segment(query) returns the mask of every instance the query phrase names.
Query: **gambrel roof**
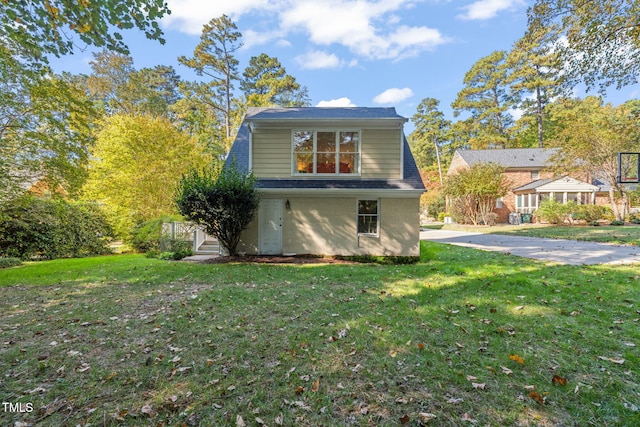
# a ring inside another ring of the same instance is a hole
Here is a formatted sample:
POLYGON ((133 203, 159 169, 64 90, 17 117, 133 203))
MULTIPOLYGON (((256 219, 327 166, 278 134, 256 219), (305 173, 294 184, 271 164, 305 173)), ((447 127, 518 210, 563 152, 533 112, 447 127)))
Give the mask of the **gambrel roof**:
MULTIPOLYGON (((341 121, 373 121, 377 124, 382 123, 388 124, 393 123, 401 126, 407 119, 397 114, 394 108, 370 108, 366 107, 338 108, 307 107, 303 108, 250 108, 239 130, 226 163, 235 162, 237 167, 246 172, 250 166, 250 125, 263 121, 271 123, 283 123, 293 128, 297 122, 309 122, 322 121, 323 123, 334 122, 339 126, 341 121)), ((403 175, 401 179, 339 179, 331 177, 324 179, 284 178, 258 178, 257 188, 264 189, 301 189, 305 190, 318 189, 363 190, 373 189, 378 190, 411 190, 424 191, 425 187, 407 141, 403 134, 403 157, 402 161, 403 175)))

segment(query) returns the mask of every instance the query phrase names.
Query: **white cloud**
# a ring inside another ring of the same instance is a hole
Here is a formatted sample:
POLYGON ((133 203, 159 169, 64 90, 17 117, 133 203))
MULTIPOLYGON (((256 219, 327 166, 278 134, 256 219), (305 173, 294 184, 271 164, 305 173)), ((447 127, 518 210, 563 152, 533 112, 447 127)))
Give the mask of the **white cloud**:
POLYGON ((345 97, 340 97, 342 98, 339 98, 327 101, 321 101, 315 106, 318 107, 356 107, 356 106, 349 98, 345 97))
POLYGON ((176 28, 180 31, 189 34, 196 35, 200 35, 202 31, 202 26, 207 23, 212 19, 225 14, 233 20, 237 20, 241 16, 246 13, 257 10, 272 10, 277 9, 281 2, 272 0, 244 0, 224 1, 198 0, 167 0, 167 4, 172 13, 163 19, 163 24, 169 28, 176 28))
POLYGON ((322 51, 310 51, 302 55, 297 56, 295 60, 302 69, 316 69, 337 68, 343 64, 335 54, 330 54, 322 51))
POLYGON ((524 4, 523 0, 478 0, 463 8, 467 10, 464 14, 458 15, 459 18, 467 20, 484 20, 493 18, 501 11, 519 6, 524 4))
POLYGON ((395 104, 403 101, 415 95, 410 88, 391 88, 386 90, 378 95, 373 99, 374 103, 379 104, 395 104))
POLYGON ((373 59, 392 58, 404 55, 409 51, 415 52, 432 48, 447 41, 438 30, 422 26, 418 27, 398 26, 399 20, 398 16, 391 13, 403 7, 410 7, 411 3, 407 0, 382 1, 378 2, 335 0, 327 1, 305 0, 293 3, 290 9, 284 10, 280 15, 282 27, 287 32, 302 31, 308 33, 311 41, 319 45, 339 44, 345 46, 358 55, 373 59))

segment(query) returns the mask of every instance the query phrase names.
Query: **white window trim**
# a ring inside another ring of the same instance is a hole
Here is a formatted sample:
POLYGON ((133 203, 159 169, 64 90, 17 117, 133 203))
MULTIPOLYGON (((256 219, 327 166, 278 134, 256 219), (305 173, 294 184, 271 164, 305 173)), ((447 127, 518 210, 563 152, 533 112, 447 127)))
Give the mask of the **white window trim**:
POLYGON ((356 201, 356 232, 357 236, 376 237, 380 237, 381 223, 381 198, 358 198, 356 201), (359 214, 359 202, 365 200, 369 201, 374 199, 377 203, 377 228, 375 233, 362 233, 358 232, 358 225, 360 216, 366 215, 368 214, 359 214))
POLYGON ((338 176, 347 177, 354 177, 361 176, 362 142, 362 129, 340 128, 339 129, 333 128, 329 129, 319 128, 301 128, 299 129, 292 129, 291 136, 291 172, 292 176, 301 177, 334 177, 338 176), (334 173, 316 173, 317 167, 316 163, 317 153, 317 132, 336 132, 336 163, 338 172, 334 173), (357 160, 357 167, 354 173, 339 173, 339 158, 340 154, 339 147, 339 132, 357 132, 359 136, 358 141, 357 150, 355 153, 357 160), (295 132, 306 132, 313 132, 313 149, 312 153, 313 157, 313 173, 299 173, 297 167, 295 145, 294 136, 295 132))

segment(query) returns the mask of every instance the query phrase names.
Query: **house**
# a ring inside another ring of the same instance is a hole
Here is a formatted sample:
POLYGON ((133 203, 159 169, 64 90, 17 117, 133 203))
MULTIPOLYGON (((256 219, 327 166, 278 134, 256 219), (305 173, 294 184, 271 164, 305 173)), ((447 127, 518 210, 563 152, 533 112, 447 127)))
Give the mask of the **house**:
POLYGON ((504 176, 510 182, 511 190, 504 197, 497 201, 494 211, 498 216, 498 222, 508 222, 510 213, 533 213, 538 207, 541 201, 551 198, 563 203, 571 201, 581 204, 592 204, 609 205, 608 193, 609 184, 602 180, 584 178, 586 177, 557 176, 551 171, 547 169, 552 164, 551 159, 558 149, 553 148, 522 148, 516 149, 456 150, 447 174, 450 175, 463 168, 468 168, 475 164, 482 163, 496 163, 505 168, 504 176))
POLYGON ((379 255, 390 256, 419 256, 419 198, 425 189, 403 131, 407 119, 397 114, 394 108, 249 108, 227 159, 242 170, 254 172, 261 197, 258 213, 248 228, 242 233, 238 251, 251 254, 379 255))

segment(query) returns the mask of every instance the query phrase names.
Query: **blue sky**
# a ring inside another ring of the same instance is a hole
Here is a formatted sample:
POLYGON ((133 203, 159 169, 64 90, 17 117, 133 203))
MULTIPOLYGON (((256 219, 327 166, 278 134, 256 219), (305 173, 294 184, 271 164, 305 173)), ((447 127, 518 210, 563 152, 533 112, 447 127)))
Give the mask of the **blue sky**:
MULTIPOLYGON (((244 47, 237 53, 241 72, 248 64, 249 59, 262 53, 278 58, 288 72, 308 88, 313 106, 394 106, 401 115, 410 118, 423 98, 432 97, 440 100, 440 109, 452 119, 451 103, 462 88, 464 75, 477 60, 496 50, 508 50, 525 31, 527 6, 533 1, 516 0, 190 0, 167 0, 172 14, 161 22, 166 38, 166 45, 145 39, 143 35, 132 31, 124 34, 136 68, 170 65, 186 80, 196 79, 195 75, 176 61, 179 55, 191 56, 201 34, 202 24, 225 13, 235 22, 243 36, 244 47)), ((55 71, 69 71, 75 73, 90 73, 91 50, 78 51, 74 54, 51 62, 55 71)), ((640 97, 640 86, 636 85, 617 91, 610 91, 605 100, 614 104, 640 97)))

